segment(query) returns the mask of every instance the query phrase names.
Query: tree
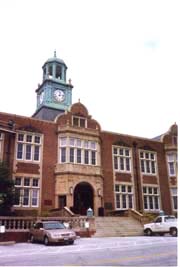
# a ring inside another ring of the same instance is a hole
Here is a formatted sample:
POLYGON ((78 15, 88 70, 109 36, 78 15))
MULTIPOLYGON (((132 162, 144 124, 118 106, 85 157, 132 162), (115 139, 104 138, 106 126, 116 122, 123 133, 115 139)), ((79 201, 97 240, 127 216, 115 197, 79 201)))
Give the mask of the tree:
POLYGON ((12 179, 10 177, 10 171, 6 163, 4 162, 0 162, 0 215, 10 215, 12 206, 13 206, 15 198, 15 192, 14 183, 12 179))

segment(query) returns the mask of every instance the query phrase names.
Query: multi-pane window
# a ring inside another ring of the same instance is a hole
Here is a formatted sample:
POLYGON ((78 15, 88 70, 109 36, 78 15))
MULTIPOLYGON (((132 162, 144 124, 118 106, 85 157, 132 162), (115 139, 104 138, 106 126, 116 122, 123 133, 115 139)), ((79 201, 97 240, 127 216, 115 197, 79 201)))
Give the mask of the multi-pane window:
POLYGON ((168 167, 169 175, 172 176, 176 176, 177 174, 177 154, 174 152, 167 154, 167 159, 168 167))
POLYGON ((145 174, 151 174, 155 175, 156 173, 156 154, 154 152, 140 151, 140 158, 141 172, 145 174))
POLYGON ((17 138, 17 148, 16 157, 18 160, 22 160, 38 162, 40 161, 41 140, 42 141, 40 135, 23 133, 18 133, 17 138))
POLYGON ((115 184, 115 193, 116 205, 116 209, 126 209, 133 208, 133 192, 132 185, 115 184))
POLYGON ((114 166, 114 170, 117 171, 126 172, 130 172, 131 170, 131 150, 129 148, 119 147, 113 147, 113 154, 114 166))
POLYGON ((86 123, 87 125, 86 120, 86 119, 82 117, 74 116, 73 115, 72 121, 73 119, 72 123, 73 121, 73 126, 79 127, 86 128, 86 123))
POLYGON ((148 210, 155 211, 160 209, 159 198, 159 189, 158 187, 154 187, 144 186, 143 189, 144 206, 144 210, 148 210))
POLYGON ((177 188, 171 188, 170 191, 171 189, 171 193, 173 208, 173 210, 177 210, 177 202, 178 204, 177 195, 177 188))
POLYGON ((70 137, 61 137, 60 140, 60 163, 73 163, 91 165, 97 165, 97 146, 98 146, 96 141, 88 140, 83 140, 78 138, 70 137))
POLYGON ((15 206, 24 207, 38 207, 39 205, 39 178, 33 177, 21 177, 17 176, 19 177, 15 177, 15 206))
POLYGON ((0 161, 2 159, 3 153, 3 144, 4 138, 4 134, 0 132, 0 161))
POLYGON ((177 140, 178 142, 177 138, 178 140, 177 135, 173 135, 172 138, 172 144, 176 146, 177 146, 177 142, 178 144, 177 140))

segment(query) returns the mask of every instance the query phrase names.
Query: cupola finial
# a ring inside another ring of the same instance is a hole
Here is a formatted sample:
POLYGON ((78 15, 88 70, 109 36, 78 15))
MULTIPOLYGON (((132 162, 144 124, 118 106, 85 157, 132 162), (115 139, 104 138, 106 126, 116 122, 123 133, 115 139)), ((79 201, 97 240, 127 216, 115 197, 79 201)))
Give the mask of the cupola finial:
POLYGON ((54 50, 54 57, 56 57, 56 50, 54 50))

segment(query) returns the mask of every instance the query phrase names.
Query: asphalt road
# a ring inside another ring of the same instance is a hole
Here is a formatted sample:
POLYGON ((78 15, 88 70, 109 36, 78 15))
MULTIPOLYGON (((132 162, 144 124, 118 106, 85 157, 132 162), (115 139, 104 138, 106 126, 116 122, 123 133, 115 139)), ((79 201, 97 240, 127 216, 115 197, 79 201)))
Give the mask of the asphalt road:
POLYGON ((42 244, 20 243, 7 246, 0 246, 0 266, 177 266, 177 238, 169 236, 159 237, 160 236, 148 237, 138 236, 140 237, 121 237, 99 238, 85 238, 77 239, 74 245, 54 245, 46 247, 42 244))

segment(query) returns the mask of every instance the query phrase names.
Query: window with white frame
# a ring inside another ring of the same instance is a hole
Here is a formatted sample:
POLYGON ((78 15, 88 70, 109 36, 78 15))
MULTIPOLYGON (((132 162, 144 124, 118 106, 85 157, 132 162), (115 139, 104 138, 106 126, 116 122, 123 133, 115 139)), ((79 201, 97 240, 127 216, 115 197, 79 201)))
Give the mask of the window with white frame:
POLYGON ((85 128, 87 127, 87 119, 83 117, 75 116, 72 117, 72 122, 73 126, 85 128))
POLYGON ((171 195, 173 207, 173 210, 177 210, 178 203, 177 205, 178 202, 177 197, 177 188, 176 189, 175 187, 170 189, 171 191, 171 195))
POLYGON ((168 153, 167 156, 167 160, 168 168, 169 176, 176 176, 177 174, 177 153, 173 152, 172 153, 168 153))
POLYGON ((145 174, 150 174, 155 175, 157 171, 156 168, 156 154, 155 152, 141 151, 140 152, 140 158, 141 172, 145 174))
POLYGON ((17 141, 16 156, 17 160, 23 160, 28 161, 39 162, 40 160, 40 154, 42 142, 42 138, 40 135, 32 133, 18 133, 17 136, 17 141))
POLYGON ((3 154, 3 145, 4 139, 4 135, 1 131, 0 133, 0 160, 2 160, 3 154))
POLYGON ((144 186, 143 187, 143 192, 144 206, 144 210, 155 211, 159 210, 160 208, 159 192, 159 188, 158 187, 144 186))
POLYGON ((18 176, 14 178, 15 186, 15 202, 14 206, 19 207, 38 207, 39 205, 39 193, 40 189, 39 184, 39 178, 37 177, 24 177, 18 176))
POLYGON ((173 135, 172 138, 172 144, 176 146, 177 146, 178 140, 178 139, 177 135, 173 135))
POLYGON ((115 184, 115 193, 116 209, 122 210, 125 209, 132 208, 134 207, 133 200, 133 189, 132 185, 122 184, 115 184))
POLYGON ((98 145, 96 141, 90 140, 86 140, 78 138, 72 137, 60 137, 60 163, 72 163, 76 164, 93 165, 97 165, 97 149, 98 145))
POLYGON ((130 172, 131 170, 131 150, 129 148, 119 147, 113 147, 113 158, 114 166, 114 170, 118 172, 130 172))

